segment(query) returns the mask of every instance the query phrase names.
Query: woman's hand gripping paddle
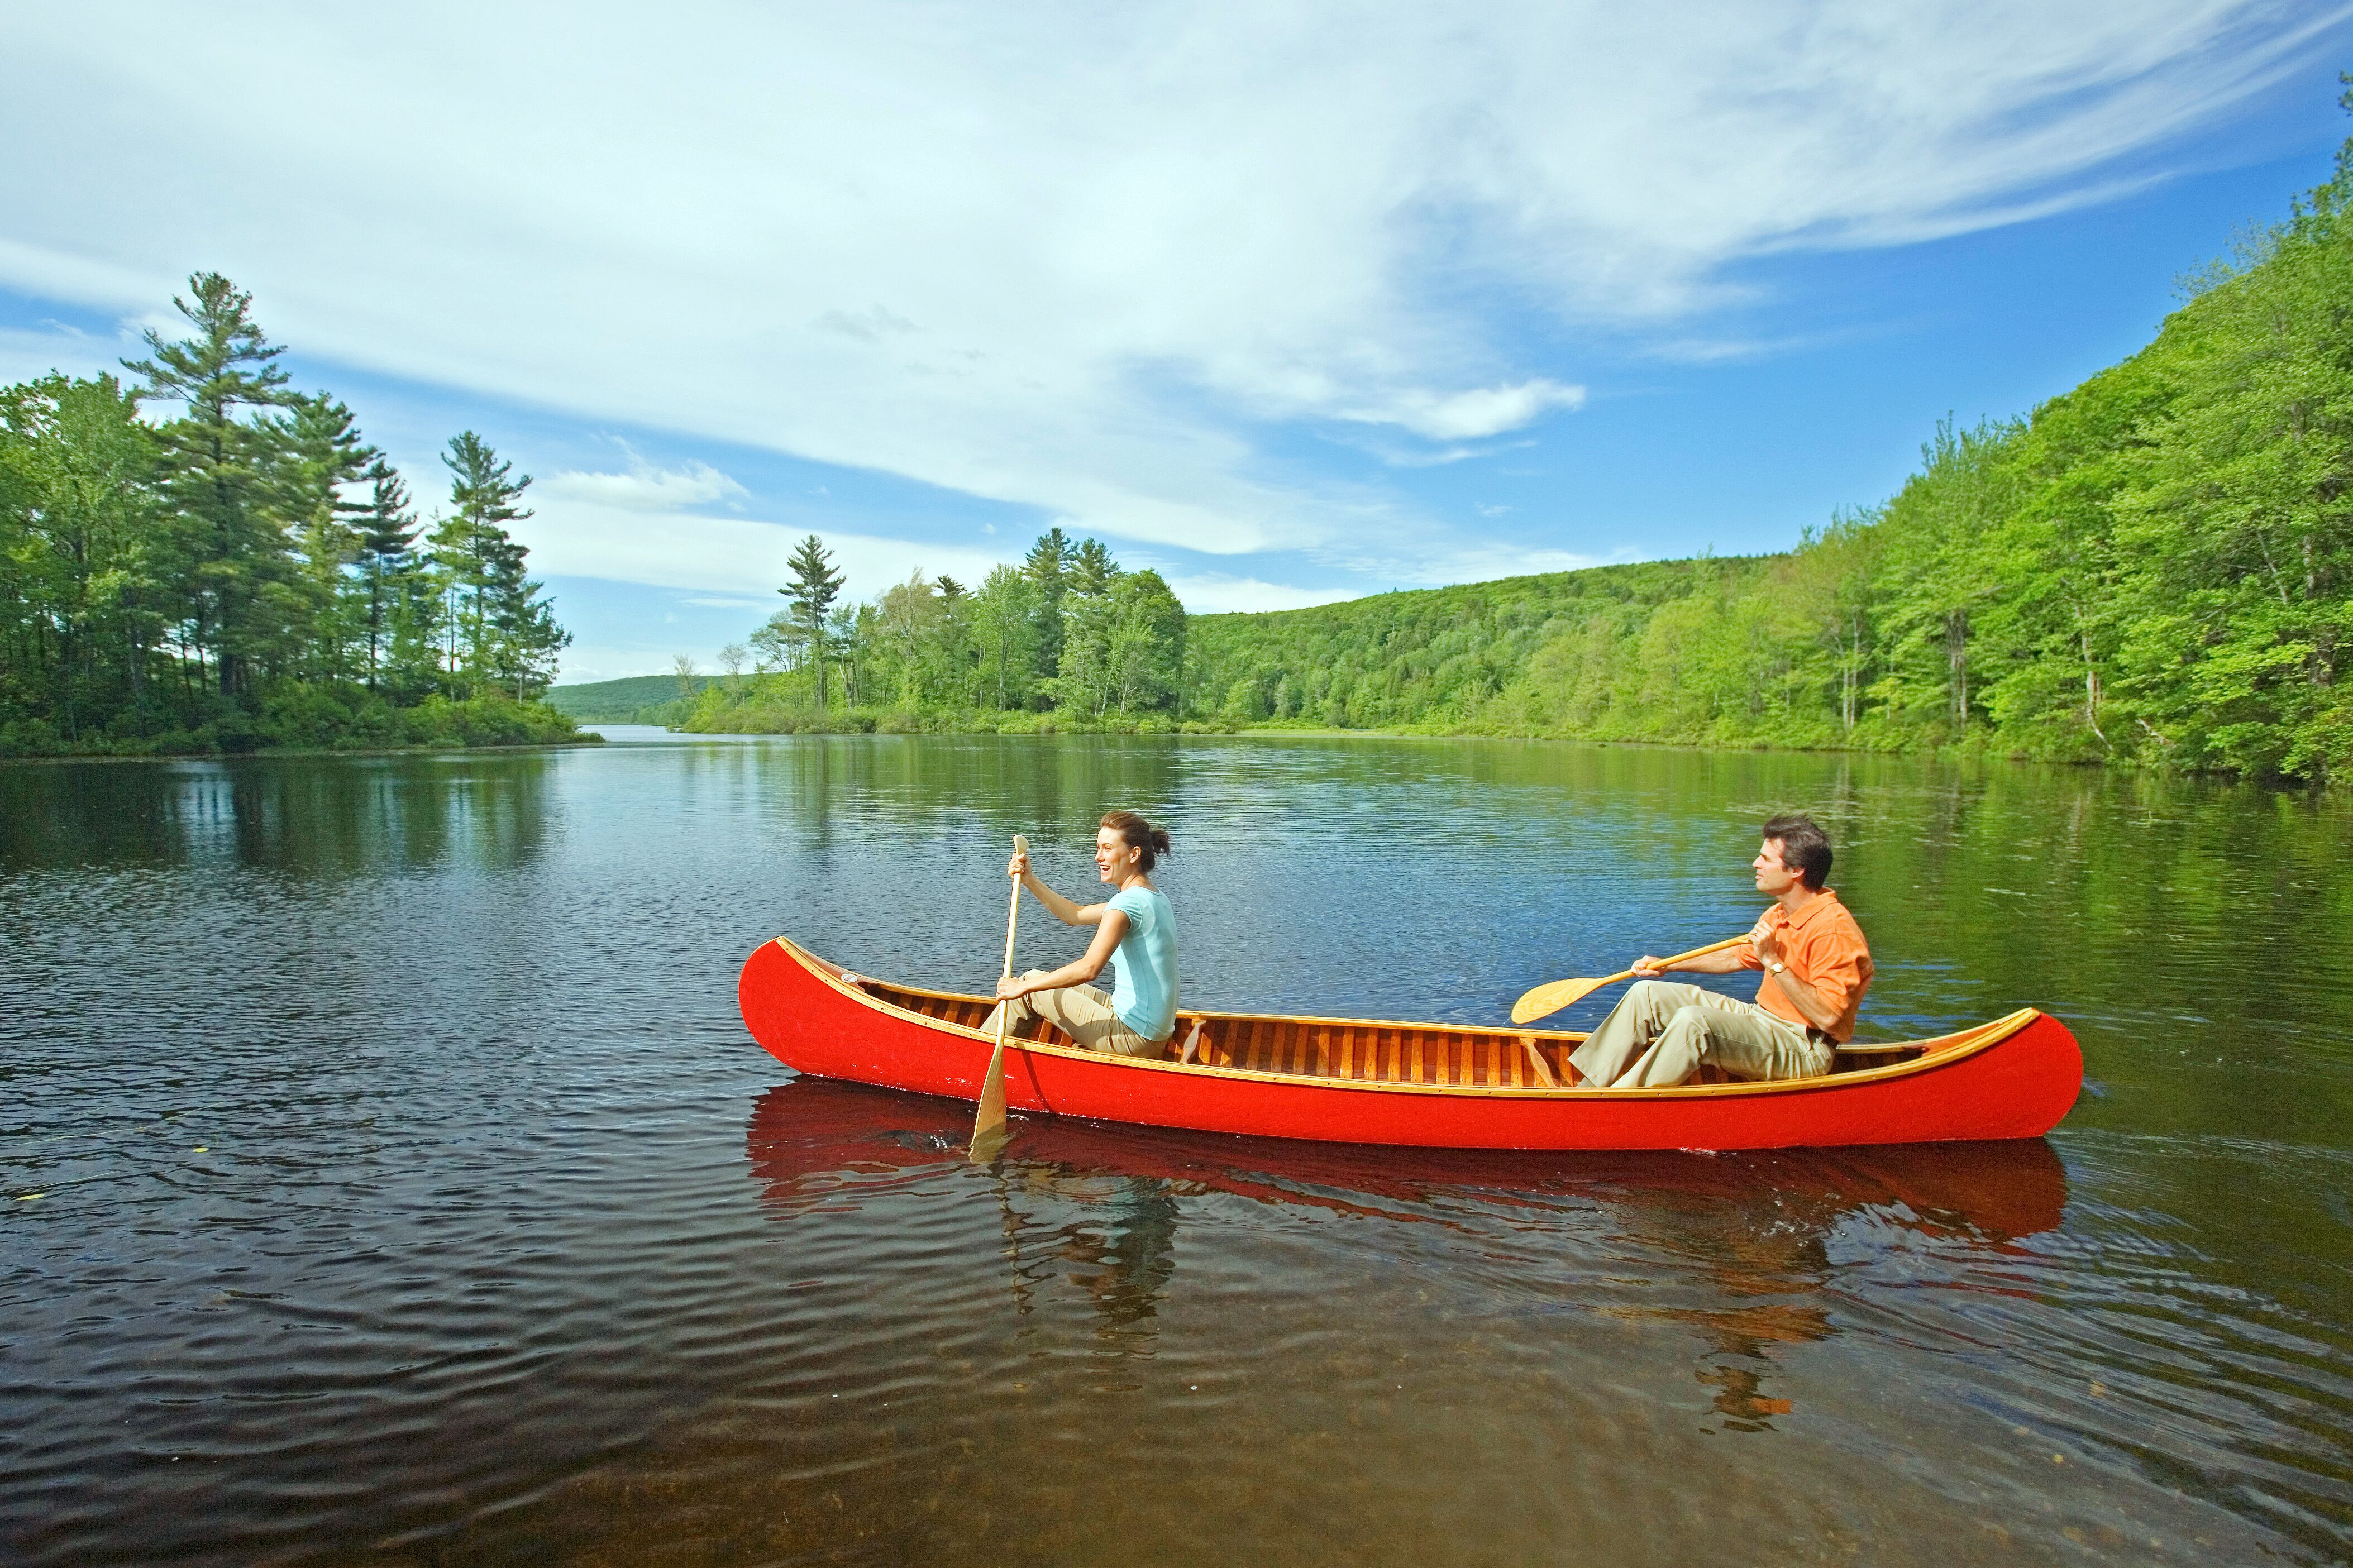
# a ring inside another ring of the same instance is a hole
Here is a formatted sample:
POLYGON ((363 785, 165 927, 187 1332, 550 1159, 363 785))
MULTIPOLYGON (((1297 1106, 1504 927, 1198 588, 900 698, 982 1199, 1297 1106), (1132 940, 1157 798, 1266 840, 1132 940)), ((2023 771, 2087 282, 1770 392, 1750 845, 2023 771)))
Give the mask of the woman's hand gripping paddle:
MULTIPOLYGON (((1561 1010, 1602 987, 1634 977, 1636 971, 1631 969, 1599 979, 1563 979, 1527 990, 1515 1003, 1510 1014, 1514 1024, 1525 1024, 1561 1010)), ((1659 961, 1656 968, 1665 970, 1690 959, 1734 947, 1748 941, 1750 936, 1745 934, 1659 961)))
MULTIPOLYGON (((994 1049, 987 1066, 978 1102, 974 1132, 969 1151, 970 1158, 982 1163, 992 1158, 1005 1141, 1007 1118, 1004 1071, 1009 1004, 1001 1000, 997 1009, 998 1024, 994 1049)), ((1004 977, 1010 979, 1021 887, 1018 877, 1013 880, 1003 968, 1004 977)), ((1013 839, 1015 856, 1027 856, 1027 838, 1017 834, 1013 839)))

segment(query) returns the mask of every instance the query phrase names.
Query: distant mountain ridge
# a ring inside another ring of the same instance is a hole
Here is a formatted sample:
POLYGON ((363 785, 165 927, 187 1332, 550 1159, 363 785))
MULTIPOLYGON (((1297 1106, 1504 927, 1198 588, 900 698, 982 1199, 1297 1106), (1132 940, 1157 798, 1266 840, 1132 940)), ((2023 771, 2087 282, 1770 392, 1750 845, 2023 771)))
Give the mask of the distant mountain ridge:
MULTIPOLYGON (((549 705, 578 722, 666 722, 669 714, 655 715, 649 710, 672 707, 681 696, 679 677, 663 673, 552 687, 545 695, 549 705)), ((700 675, 691 679, 697 693, 713 678, 700 675)))

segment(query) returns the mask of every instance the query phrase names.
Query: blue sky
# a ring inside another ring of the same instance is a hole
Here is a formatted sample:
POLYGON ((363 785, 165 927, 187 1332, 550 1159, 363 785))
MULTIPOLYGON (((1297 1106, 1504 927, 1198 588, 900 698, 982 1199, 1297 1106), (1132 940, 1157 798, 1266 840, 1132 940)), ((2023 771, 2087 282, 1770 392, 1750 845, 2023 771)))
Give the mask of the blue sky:
POLYGON ((21 152, 0 167, 0 378, 111 366, 197 268, 245 285, 300 382, 342 395, 428 503, 447 492, 434 453, 470 427, 537 478, 524 537, 575 637, 566 679, 653 672, 742 637, 776 605, 785 554, 803 531, 826 536, 864 596, 918 568, 973 580, 1055 521, 1166 574, 1193 609, 1267 608, 1588 563, 1787 548, 1805 527, 1899 486, 1937 418, 2015 415, 2138 348, 2174 303, 2174 279, 2323 178, 2347 131, 2335 73, 2353 62, 2353 6, 2221 0, 1868 5, 1490 5, 1475 17, 1378 0, 1343 7, 874 5, 820 18, 739 6, 406 8, 398 19, 289 5, 192 37, 169 7, 90 4, 0 22, 0 124, 21 152))

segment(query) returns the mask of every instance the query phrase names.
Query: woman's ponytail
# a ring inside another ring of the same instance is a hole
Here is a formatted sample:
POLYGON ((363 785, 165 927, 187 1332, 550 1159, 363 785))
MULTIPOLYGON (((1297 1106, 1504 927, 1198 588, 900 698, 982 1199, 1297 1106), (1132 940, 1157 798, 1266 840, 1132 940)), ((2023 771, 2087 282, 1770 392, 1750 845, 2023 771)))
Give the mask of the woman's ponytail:
POLYGON ((1121 810, 1104 814, 1099 826, 1114 829, 1130 847, 1141 851, 1140 868, 1149 873, 1159 858, 1171 853, 1170 837, 1166 831, 1152 825, 1145 817, 1136 812, 1121 810))

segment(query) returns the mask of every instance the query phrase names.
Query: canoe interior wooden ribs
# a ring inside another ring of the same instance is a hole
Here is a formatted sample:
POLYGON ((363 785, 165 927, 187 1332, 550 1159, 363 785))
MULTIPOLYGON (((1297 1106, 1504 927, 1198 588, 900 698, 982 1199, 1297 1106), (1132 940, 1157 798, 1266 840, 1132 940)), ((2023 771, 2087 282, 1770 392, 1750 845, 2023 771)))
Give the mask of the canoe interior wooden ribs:
MULTIPOLYGON (((2070 1110, 2081 1089, 2083 1058, 2071 1033, 2048 1014, 2028 1009, 1947 1037, 1841 1049, 1831 1076, 1774 1083, 1727 1080, 1711 1071, 1701 1081, 1662 1089, 1605 1090, 1577 1086, 1566 1058, 1585 1037, 1569 1031, 1182 1011, 1166 1054, 1139 1059, 1088 1052, 1043 1023, 1007 1051, 1007 1102, 1009 1110, 1247 1135, 1334 1142, 1467 1149, 1751 1149, 2042 1137, 2070 1110)), ((780 937, 753 952, 738 983, 743 1016, 754 1037, 782 1062, 805 1074, 975 1100, 994 1042, 981 1028, 994 1005, 990 998, 900 985, 856 976, 780 937)))

